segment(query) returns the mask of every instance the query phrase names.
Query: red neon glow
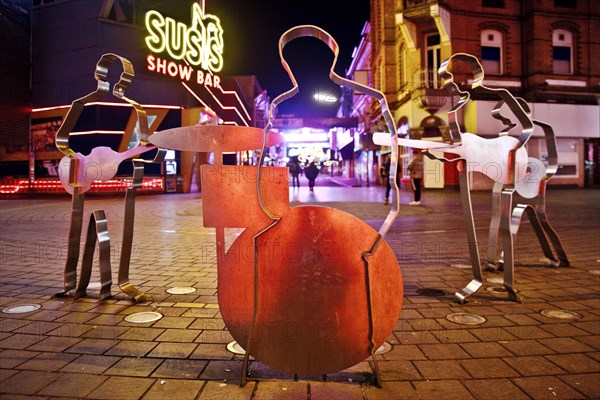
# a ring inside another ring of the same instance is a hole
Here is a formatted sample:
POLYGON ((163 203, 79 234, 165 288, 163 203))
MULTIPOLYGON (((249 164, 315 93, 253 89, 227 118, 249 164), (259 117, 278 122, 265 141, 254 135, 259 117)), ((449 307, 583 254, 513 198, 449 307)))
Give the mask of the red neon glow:
MULTIPOLYGON (((103 106, 128 107, 133 107, 130 103, 99 102, 92 102, 85 105, 86 106, 94 106, 98 105, 103 106)), ((166 109, 181 109, 184 107, 178 106, 162 105, 146 104, 141 106, 147 109, 149 108, 166 109)), ((36 108, 32 109, 32 113, 38 112, 68 108, 72 105, 59 105, 61 106, 56 106, 40 108, 36 108)))
POLYGON ((212 92, 208 87, 205 87, 206 89, 223 110, 234 110, 247 127, 248 125, 248 124, 242 115, 239 111, 237 107, 233 106, 224 106, 212 92))
MULTIPOLYGON (((132 178, 118 178, 103 182, 99 181, 93 183, 89 192, 94 193, 99 193, 122 192, 132 187, 132 178)), ((45 178, 33 181, 32 191, 36 193, 62 193, 66 191, 58 178, 45 178)), ((3 179, 0 183, 0 194, 13 194, 29 192, 30 190, 29 180, 24 178, 22 179, 3 179)), ((141 192, 162 192, 164 188, 163 177, 147 177, 143 179, 142 186, 139 190, 141 192)))
MULTIPOLYGON (((186 84, 183 82, 180 83, 206 108, 214 112, 195 92, 186 84)), ((224 121, 223 124, 230 125, 238 125, 236 122, 232 121, 224 121)), ((217 116, 216 112, 214 116, 217 116)))
POLYGON ((237 98, 238 102, 241 106, 241 108, 244 112, 249 120, 251 120, 251 118, 248 112, 240 98, 236 91, 227 91, 223 90, 221 86, 219 86, 220 91, 224 94, 232 94, 237 98))

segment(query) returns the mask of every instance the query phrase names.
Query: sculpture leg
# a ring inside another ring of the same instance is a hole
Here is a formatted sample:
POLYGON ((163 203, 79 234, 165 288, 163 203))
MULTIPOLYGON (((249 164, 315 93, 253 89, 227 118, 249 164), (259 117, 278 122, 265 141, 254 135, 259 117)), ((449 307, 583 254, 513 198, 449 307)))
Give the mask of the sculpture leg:
POLYGON ((469 179, 467 169, 466 162, 461 160, 461 168, 459 168, 459 174, 460 188, 464 220, 467 230, 467 234, 473 278, 467 286, 455 294, 455 300, 463 305, 466 298, 478 290, 482 285, 482 271, 480 261, 473 214, 473 210, 471 200, 469 179))
POLYGON ((76 293, 77 297, 81 297, 86 295, 86 290, 89 284, 92 269, 93 257, 97 239, 99 250, 99 264, 101 285, 100 294, 100 299, 103 300, 112 296, 111 291, 112 281, 110 259, 110 241, 107 224, 107 219, 104 210, 96 210, 90 216, 83 257, 81 274, 79 283, 76 293))
POLYGON ((501 212, 500 229, 502 240, 504 260, 504 286, 507 291, 508 300, 519 302, 519 298, 514 290, 514 238, 519 227, 520 220, 524 209, 517 207, 515 217, 517 220, 513 222, 512 203, 514 189, 506 189, 502 191, 501 197, 500 214, 501 212))
POLYGON ((373 365, 373 370, 375 378, 375 386, 381 388, 382 384, 380 370, 375 354, 376 349, 374 323, 372 301, 372 287, 370 277, 370 265, 369 258, 373 255, 382 239, 382 235, 378 235, 374 244, 368 252, 363 253, 362 257, 365 264, 365 276, 366 294, 369 323, 369 351, 371 354, 373 365))
POLYGON ((64 291, 56 295, 61 296, 67 295, 70 291, 76 288, 77 282, 77 268, 79 256, 81 240, 81 234, 83 222, 84 194, 80 194, 78 190, 74 189, 72 197, 72 204, 71 221, 69 233, 67 256, 64 273, 64 291))
POLYGON ((125 209, 122 241, 118 277, 118 284, 119 288, 136 302, 144 301, 149 299, 148 295, 131 284, 129 277, 129 272, 133 240, 134 229, 135 207, 136 190, 141 184, 144 170, 143 164, 134 161, 134 180, 132 188, 127 189, 125 199, 125 209))
POLYGON ((553 267, 558 267, 559 263, 555 258, 553 254, 549 243, 539 219, 537 214, 534 208, 530 206, 527 206, 526 211, 533 229, 537 237, 545 257, 549 259, 553 267))
POLYGON ((542 227, 552 243, 557 254, 559 261, 559 266, 566 267, 570 266, 570 263, 568 259, 565 251, 562 245, 562 243, 558 235, 554 229, 549 222, 546 215, 545 211, 538 210, 539 219, 542 227))
POLYGON ((500 205, 502 188, 502 184, 496 182, 493 187, 492 200, 491 220, 488 238, 488 244, 486 254, 488 264, 487 266, 487 270, 495 272, 498 270, 499 262, 497 258, 498 250, 498 234, 500 223, 500 205))

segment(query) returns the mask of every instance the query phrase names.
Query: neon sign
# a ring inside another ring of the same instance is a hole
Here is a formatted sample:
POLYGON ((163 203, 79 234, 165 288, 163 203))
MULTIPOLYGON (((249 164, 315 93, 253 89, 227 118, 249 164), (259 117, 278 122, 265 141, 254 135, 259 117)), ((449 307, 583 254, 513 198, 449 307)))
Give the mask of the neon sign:
POLYGON ((219 18, 210 14, 205 14, 201 7, 198 3, 193 3, 192 8, 192 21, 190 27, 169 17, 165 17, 159 12, 155 10, 148 11, 145 15, 145 23, 148 34, 145 39, 146 44, 152 53, 160 54, 166 51, 172 60, 183 61, 186 65, 179 64, 175 62, 162 59, 153 55, 147 55, 147 69, 153 71, 174 77, 179 76, 181 80, 189 81, 194 77, 198 83, 208 86, 219 87, 220 79, 216 74, 223 69, 223 32, 219 18), (202 69, 194 71, 194 67, 202 69))

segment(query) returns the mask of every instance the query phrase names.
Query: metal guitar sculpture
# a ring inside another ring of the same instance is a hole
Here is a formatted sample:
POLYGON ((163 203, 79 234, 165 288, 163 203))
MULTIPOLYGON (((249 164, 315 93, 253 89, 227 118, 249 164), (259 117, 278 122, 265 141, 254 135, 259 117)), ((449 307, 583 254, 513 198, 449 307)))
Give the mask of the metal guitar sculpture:
MULTIPOLYGON (((304 375, 320 375, 345 369, 372 355, 391 333, 400 313, 403 293, 402 277, 396 257, 384 238, 398 212, 398 196, 379 232, 354 216, 335 209, 315 206, 290 207, 287 168, 263 166, 266 149, 283 140, 281 135, 271 132, 275 107, 299 92, 295 78, 283 56, 283 48, 291 41, 301 37, 314 37, 325 43, 334 53, 334 61, 329 73, 331 81, 373 97, 380 104, 392 141, 396 144, 395 126, 383 93, 338 76, 334 71, 339 49, 334 39, 326 32, 315 26, 304 25, 292 28, 283 34, 279 42, 281 61, 294 87, 275 98, 271 105, 267 125, 264 131, 255 128, 224 126, 196 126, 157 132, 149 140, 162 147, 184 150, 216 152, 214 165, 203 165, 201 169, 204 226, 216 228, 219 308, 228 329, 234 338, 246 351, 242 371, 242 386, 246 383, 250 355, 279 370, 304 375), (222 165, 221 152, 262 149, 258 167, 222 165), (245 228, 227 250, 225 245, 224 230, 227 226, 245 228)), ((397 166, 397 146, 393 147, 391 170, 394 177, 397 166)), ((381 382, 376 360, 373 356, 377 385, 381 382)))
MULTIPOLYGON (((515 236, 519 228, 523 214, 526 212, 544 254, 552 266, 557 267, 570 265, 568 258, 558 235, 549 222, 546 212, 546 191, 549 179, 555 174, 558 168, 558 158, 555 135, 551 126, 538 120, 533 120, 534 124, 540 127, 544 133, 548 155, 548 162, 547 166, 541 161, 535 158, 529 157, 527 164, 527 172, 524 178, 516 183, 516 206, 512 209, 511 230, 515 236), (548 239, 552 244, 556 256, 554 255, 548 239)), ((493 190, 492 216, 486 257, 488 262, 488 269, 494 271, 504 266, 503 252, 498 256, 498 234, 500 226, 501 214, 500 206, 503 187, 501 183, 495 183, 493 190)), ((527 103, 523 99, 517 98, 524 110, 530 115, 531 111, 527 103)), ((502 118, 499 111, 504 102, 499 102, 495 107, 497 118, 502 118)))
POLYGON ((82 261, 80 281, 77 285, 77 266, 79 257, 83 219, 84 195, 94 181, 106 181, 114 177, 120 163, 133 157, 133 186, 126 190, 123 234, 118 277, 118 284, 121 290, 138 302, 147 298, 146 294, 133 286, 129 280, 129 269, 133 238, 136 190, 142 185, 145 163, 162 162, 165 152, 159 149, 153 161, 136 158, 141 154, 157 148, 148 142, 148 122, 146 113, 142 106, 124 95, 134 75, 133 65, 125 58, 110 53, 102 55, 96 66, 95 75, 98 85, 95 91, 73 102, 63 122, 56 135, 56 146, 65 155, 59 165, 60 180, 67 191, 72 194, 72 209, 67 258, 65 267, 64 291, 58 295, 66 295, 75 288, 77 297, 85 296, 91 275, 96 240, 99 245, 99 263, 101 284, 100 299, 111 297, 112 281, 110 259, 110 238, 108 233, 107 218, 104 210, 96 210, 91 213, 82 261), (108 70, 111 64, 117 60, 122 64, 123 71, 112 92, 114 96, 132 105, 135 110, 140 134, 138 146, 121 153, 115 151, 108 147, 95 147, 87 157, 74 151, 69 144, 69 137, 86 104, 98 100, 109 92, 110 84, 107 80, 108 70))
MULTIPOLYGON (((453 144, 449 146, 438 143, 419 140, 397 139, 400 145, 423 149, 428 157, 448 162, 453 161, 458 163, 459 178, 464 218, 466 224, 473 278, 467 286, 455 294, 456 300, 461 303, 482 286, 482 273, 472 208, 468 171, 481 172, 496 182, 501 191, 499 195, 499 204, 500 210, 499 228, 502 234, 504 254, 504 284, 510 300, 518 301, 514 287, 514 267, 513 252, 515 232, 511 220, 511 211, 513 207, 513 196, 517 184, 526 178, 528 158, 525 144, 533 132, 533 121, 515 97, 507 90, 502 88, 498 89, 489 88, 483 85, 484 71, 477 58, 469 54, 459 53, 453 55, 442 63, 439 69, 439 74, 444 80, 444 87, 451 93, 459 96, 458 102, 448 113, 448 120, 453 144), (498 97, 498 103, 492 114, 506 125, 500 133, 500 138, 486 139, 472 133, 462 132, 458 122, 458 112, 469 100, 472 94, 498 97), (470 88, 463 91, 455 82, 449 68, 451 61, 461 61, 467 64, 474 77, 470 88), (505 103, 521 125, 518 137, 508 136, 509 132, 518 125, 500 115, 500 107, 505 103), (430 152, 434 150, 455 154, 460 158, 450 160, 430 152)), ((374 143, 390 145, 383 135, 375 135, 374 143)))

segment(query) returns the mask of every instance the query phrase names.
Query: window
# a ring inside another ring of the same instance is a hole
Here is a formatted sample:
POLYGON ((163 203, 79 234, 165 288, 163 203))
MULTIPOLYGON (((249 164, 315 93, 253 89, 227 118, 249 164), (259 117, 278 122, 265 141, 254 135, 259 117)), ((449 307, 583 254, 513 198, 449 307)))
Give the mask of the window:
POLYGON ((555 29, 552 34, 553 54, 553 73, 558 74, 573 74, 573 36, 572 32, 562 29, 555 29))
POLYGON ((497 75, 502 74, 502 48, 503 36, 501 32, 493 30, 483 30, 481 33, 481 58, 484 71, 487 74, 497 75))
POLYGON ((499 8, 503 8, 505 7, 504 2, 504 0, 483 0, 482 2, 482 6, 484 7, 499 8))
POLYGON ((427 84, 428 87, 436 88, 439 87, 438 76, 438 70, 441 63, 441 54, 440 37, 438 33, 433 34, 429 34, 425 36, 426 48, 426 75, 424 80, 427 84))
POLYGON ((577 1, 575 0, 555 0, 554 2, 554 6, 556 7, 571 8, 577 8, 577 1))

